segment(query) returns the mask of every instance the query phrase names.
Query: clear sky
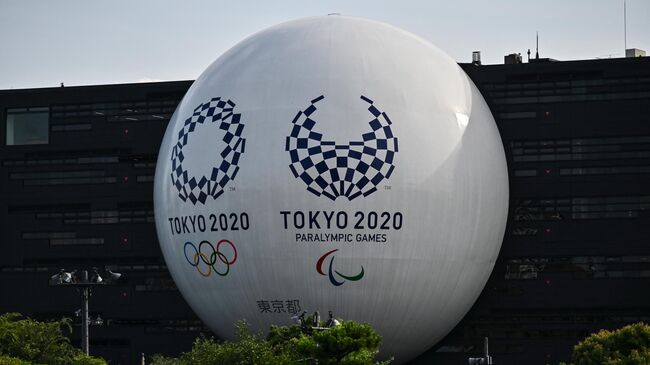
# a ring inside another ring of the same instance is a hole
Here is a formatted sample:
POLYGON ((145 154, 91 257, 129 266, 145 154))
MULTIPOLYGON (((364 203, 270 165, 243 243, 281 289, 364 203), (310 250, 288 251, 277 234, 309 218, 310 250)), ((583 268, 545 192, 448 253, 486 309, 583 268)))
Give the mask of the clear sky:
MULTIPOLYGON (((62 82, 69 86, 77 85, 194 79, 218 56, 248 35, 278 23, 302 17, 338 13, 375 19, 403 28, 428 40, 460 62, 470 62, 472 50, 481 50, 484 63, 502 63, 505 53, 520 52, 524 56, 529 47, 534 54, 536 30, 540 35, 540 56, 563 60, 620 57, 624 56, 623 0, 385 0, 232 0, 228 1, 160 0, 0 0, 0 89, 58 86, 62 82)), ((650 51, 650 0, 627 0, 627 45, 650 51)))

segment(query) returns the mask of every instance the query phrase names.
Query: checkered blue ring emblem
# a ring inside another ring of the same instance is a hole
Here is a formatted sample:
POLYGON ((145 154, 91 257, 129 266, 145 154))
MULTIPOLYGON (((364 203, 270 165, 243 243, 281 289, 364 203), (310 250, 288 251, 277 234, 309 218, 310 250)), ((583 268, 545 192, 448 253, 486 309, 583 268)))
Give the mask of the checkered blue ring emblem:
POLYGON ((234 113, 235 103, 230 100, 226 100, 216 96, 206 103, 202 103, 195 108, 193 114, 185 120, 183 127, 178 133, 177 142, 172 149, 171 158, 172 165, 171 178, 172 183, 177 190, 179 198, 184 201, 191 201, 194 206, 198 203, 205 204, 209 196, 215 199, 221 196, 227 183, 235 178, 239 169, 238 163, 245 148, 245 140, 242 136, 244 125, 241 121, 241 114, 234 113), (215 141, 216 148, 208 148, 207 151, 216 151, 216 164, 212 167, 210 176, 192 176, 183 165, 186 156, 183 153, 183 149, 192 141, 191 137, 198 125, 206 125, 210 123, 217 123, 219 128, 226 132, 221 141, 215 141), (223 149, 217 149, 223 144, 223 149))

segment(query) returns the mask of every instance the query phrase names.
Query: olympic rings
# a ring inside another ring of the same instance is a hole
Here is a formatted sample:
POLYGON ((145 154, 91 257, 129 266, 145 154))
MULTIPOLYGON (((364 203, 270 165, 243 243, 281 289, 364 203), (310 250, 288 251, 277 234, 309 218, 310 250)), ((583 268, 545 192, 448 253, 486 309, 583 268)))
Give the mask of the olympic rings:
POLYGON ((197 247, 193 242, 187 241, 184 246, 184 253, 186 260, 191 266, 196 268, 200 275, 207 277, 211 276, 212 272, 213 272, 220 276, 224 276, 228 275, 231 266, 237 261, 238 255, 235 245, 230 240, 223 239, 218 241, 216 247, 206 240, 202 240, 197 247), (233 257, 229 260, 227 256, 221 251, 221 247, 224 243, 228 244, 231 248, 233 252, 233 257), (207 271, 200 269, 201 262, 208 267, 207 271), (207 250, 211 249, 212 253, 203 252, 205 244, 210 247, 205 249, 207 250), (187 250, 189 246, 194 250, 193 254, 188 255, 187 250), (217 266, 225 265, 225 269, 218 270, 217 266))

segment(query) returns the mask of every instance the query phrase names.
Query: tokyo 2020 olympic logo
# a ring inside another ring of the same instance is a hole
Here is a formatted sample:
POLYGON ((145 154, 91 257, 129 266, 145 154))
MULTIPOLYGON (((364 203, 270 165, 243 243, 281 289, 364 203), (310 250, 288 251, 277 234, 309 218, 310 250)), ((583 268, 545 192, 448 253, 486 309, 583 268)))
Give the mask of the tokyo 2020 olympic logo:
POLYGON ((235 103, 230 100, 223 100, 219 97, 215 97, 208 102, 201 104, 195 108, 192 116, 186 119, 183 127, 178 133, 178 139, 172 150, 171 159, 172 164, 171 179, 173 184, 178 191, 179 198, 184 201, 188 200, 195 204, 200 203, 205 204, 209 195, 215 200, 222 194, 227 183, 235 178, 239 169, 238 163, 241 156, 244 152, 245 140, 242 136, 244 125, 240 120, 242 115, 234 112, 235 103), (211 170, 210 176, 193 176, 184 166, 185 157, 183 150, 192 140, 191 136, 198 126, 213 124, 225 132, 222 141, 214 141, 214 146, 208 146, 207 153, 213 155, 217 160, 211 170), (219 149, 219 145, 224 147, 219 149))
POLYGON ((328 276, 331 284, 335 286, 340 286, 344 284, 345 280, 352 281, 357 281, 361 280, 364 276, 365 272, 362 265, 359 273, 355 275, 345 275, 334 269, 333 270, 335 256, 332 254, 338 251, 338 249, 334 249, 323 254, 317 261, 316 266, 316 270, 319 274, 324 276, 328 276), (329 262, 328 266, 328 270, 327 275, 323 270, 323 265, 326 258, 331 255, 329 262))
POLYGON ((285 150, 289 153, 291 160, 290 168, 294 176, 301 179, 307 186, 307 190, 317 196, 324 196, 334 201, 341 195, 350 201, 362 195, 367 196, 377 191, 377 184, 390 177, 394 169, 393 161, 398 149, 398 140, 393 134, 391 127, 392 122, 386 114, 373 105, 373 101, 362 95, 361 100, 369 104, 368 110, 373 117, 368 123, 371 129, 368 133, 363 134, 359 140, 351 141, 346 144, 340 144, 324 139, 321 133, 315 132, 316 121, 311 117, 317 109, 316 104, 325 98, 323 94, 311 101, 311 105, 303 111, 299 111, 294 119, 291 134, 287 137, 285 150))
POLYGON ((229 274, 231 266, 236 263, 238 255, 235 245, 230 240, 222 239, 217 242, 216 247, 213 244, 206 240, 201 241, 197 247, 193 242, 187 241, 184 246, 184 253, 186 261, 193 267, 195 267, 199 274, 205 277, 209 277, 213 272, 220 276, 225 276, 229 274), (224 244, 230 248, 225 253, 222 249, 224 244))

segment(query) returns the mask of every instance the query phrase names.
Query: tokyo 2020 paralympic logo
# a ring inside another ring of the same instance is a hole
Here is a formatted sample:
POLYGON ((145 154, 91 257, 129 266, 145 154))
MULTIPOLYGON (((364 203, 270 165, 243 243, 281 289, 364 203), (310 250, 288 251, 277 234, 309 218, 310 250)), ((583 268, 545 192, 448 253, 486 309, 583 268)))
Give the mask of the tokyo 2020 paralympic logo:
POLYGON ((244 152, 245 144, 245 139, 241 137, 244 127, 240 120, 242 115, 234 112, 235 103, 230 100, 223 100, 219 97, 215 97, 208 102, 201 104, 195 108, 192 116, 186 119, 183 127, 178 133, 178 139, 172 150, 171 159, 172 164, 171 181, 178 191, 179 198, 184 201, 190 200, 195 205, 198 201, 204 205, 209 195, 215 200, 222 194, 227 183, 235 178, 239 169, 238 163, 241 156, 244 152), (211 171, 210 176, 192 176, 183 165, 186 156, 182 152, 191 140, 191 135, 196 129, 198 125, 205 125, 210 123, 217 123, 219 128, 225 132, 221 142, 225 143, 224 147, 219 151, 220 142, 216 141, 209 151, 217 151, 214 156, 218 159, 211 171))
POLYGON ((341 195, 350 201, 362 195, 367 196, 377 191, 377 184, 390 177, 395 167, 393 161, 398 149, 398 140, 393 134, 391 127, 392 122, 386 114, 373 105, 373 101, 362 95, 360 99, 369 104, 368 111, 372 114, 372 118, 368 123, 372 130, 362 135, 360 140, 351 141, 346 144, 338 144, 334 141, 323 140, 323 135, 315 130, 316 122, 311 116, 317 109, 316 104, 325 98, 323 94, 311 101, 311 105, 303 111, 299 111, 294 119, 291 134, 287 137, 285 150, 290 154, 291 162, 289 166, 295 178, 300 178, 307 186, 307 190, 317 196, 324 196, 334 201, 341 195))
POLYGON ((318 259, 316 265, 316 271, 321 275, 328 277, 332 285, 336 286, 340 286, 344 284, 346 280, 351 281, 357 281, 361 280, 364 276, 365 272, 363 266, 361 266, 361 270, 358 274, 354 275, 345 275, 336 270, 333 269, 334 261, 334 256, 332 254, 338 251, 338 248, 327 252, 318 259), (328 267, 328 273, 326 274, 323 270, 323 264, 326 258, 331 255, 330 259, 328 267))
POLYGON ((237 260, 238 255, 235 245, 229 240, 223 239, 217 242, 216 247, 213 244, 206 240, 201 241, 197 247, 193 242, 187 241, 184 246, 184 252, 185 258, 189 264, 195 268, 203 277, 209 277, 213 272, 220 276, 226 276, 230 272, 230 268, 237 260), (222 245, 230 246, 230 250, 228 257, 222 250, 222 245), (188 256, 188 247, 190 253, 188 256))

